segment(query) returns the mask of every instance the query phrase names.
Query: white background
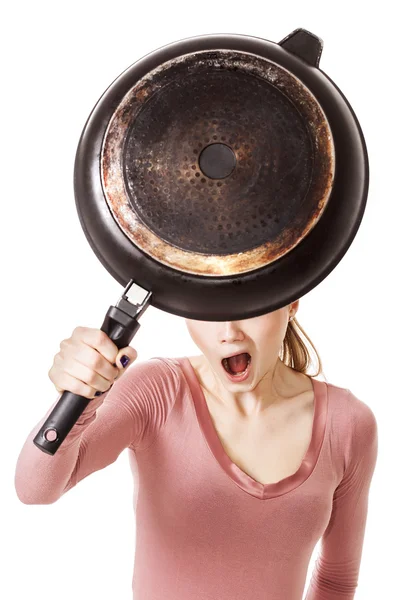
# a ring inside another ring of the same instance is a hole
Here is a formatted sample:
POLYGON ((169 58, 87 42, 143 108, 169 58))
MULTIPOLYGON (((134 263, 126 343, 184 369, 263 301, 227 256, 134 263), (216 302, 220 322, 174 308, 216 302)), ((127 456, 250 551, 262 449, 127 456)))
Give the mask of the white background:
MULTIPOLYGON (((399 504, 395 492, 398 483, 399 357, 398 251, 399 215, 398 35, 394 3, 334 2, 159 3, 147 2, 37 2, 10 3, 2 10, 1 127, 2 265, 2 421, 1 450, 2 470, 1 525, 2 571, 0 596, 9 600, 38 599, 48 592, 59 600, 92 598, 130 600, 135 528, 132 505, 133 486, 126 451, 109 467, 92 475, 52 505, 23 505, 16 496, 13 479, 17 458, 28 433, 58 396, 47 374, 62 339, 70 336, 75 326, 100 327, 108 307, 119 299, 122 288, 101 265, 86 240, 76 212, 73 189, 73 162, 79 136, 91 109, 111 82, 133 62, 161 46, 187 37, 213 33, 247 34, 278 42, 298 26, 310 30, 325 41, 320 67, 340 87, 355 111, 363 129, 369 152, 371 176, 367 208, 355 241, 334 271, 317 287, 301 299, 297 318, 320 351, 327 380, 349 389, 373 409, 379 425, 379 455, 370 495, 370 505, 356 600, 395 598, 398 587, 399 504)), ((155 356, 198 355, 181 318, 150 307, 142 318, 140 331, 132 342, 142 360, 155 356)), ((317 554, 317 545, 310 563, 306 589, 317 554)))

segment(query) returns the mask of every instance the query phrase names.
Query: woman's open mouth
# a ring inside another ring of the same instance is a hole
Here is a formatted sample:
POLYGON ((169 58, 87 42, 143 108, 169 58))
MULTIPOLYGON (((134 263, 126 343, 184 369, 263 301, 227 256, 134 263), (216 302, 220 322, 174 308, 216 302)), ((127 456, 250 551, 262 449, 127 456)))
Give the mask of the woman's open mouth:
POLYGON ((251 355, 247 353, 243 353, 224 358, 221 362, 223 366, 225 372, 228 377, 231 381, 240 382, 247 378, 251 369, 251 355))

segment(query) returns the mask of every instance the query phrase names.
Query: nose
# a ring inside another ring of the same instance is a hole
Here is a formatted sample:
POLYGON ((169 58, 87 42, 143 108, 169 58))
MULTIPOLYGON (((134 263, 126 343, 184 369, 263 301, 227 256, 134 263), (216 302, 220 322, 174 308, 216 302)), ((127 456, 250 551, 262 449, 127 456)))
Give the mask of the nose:
POLYGON ((231 343, 237 340, 238 341, 243 340, 244 336, 238 321, 229 321, 223 323, 221 328, 220 335, 220 341, 223 342, 231 343))

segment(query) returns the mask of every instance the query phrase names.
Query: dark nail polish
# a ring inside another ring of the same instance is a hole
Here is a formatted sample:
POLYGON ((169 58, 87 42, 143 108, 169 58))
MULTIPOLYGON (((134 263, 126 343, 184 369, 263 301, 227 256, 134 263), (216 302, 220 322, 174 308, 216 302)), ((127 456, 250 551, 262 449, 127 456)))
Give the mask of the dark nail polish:
POLYGON ((121 360, 121 363, 124 368, 126 367, 129 362, 130 358, 125 355, 123 355, 120 360, 121 360))
POLYGON ((99 391, 96 391, 95 396, 99 396, 104 392, 99 391))

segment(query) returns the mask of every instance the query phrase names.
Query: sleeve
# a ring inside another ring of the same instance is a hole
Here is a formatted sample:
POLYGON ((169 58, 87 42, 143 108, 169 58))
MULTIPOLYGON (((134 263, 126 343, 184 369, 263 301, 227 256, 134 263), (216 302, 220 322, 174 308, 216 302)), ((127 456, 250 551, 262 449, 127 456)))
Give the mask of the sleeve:
POLYGON ((369 490, 377 459, 378 443, 377 422, 371 409, 349 391, 353 434, 350 446, 351 452, 344 470, 344 475, 334 493, 330 520, 321 540, 321 549, 313 571, 308 591, 305 600, 353 600, 358 582, 367 515, 369 490))
POLYGON ((176 373, 164 360, 158 358, 133 363, 129 368, 112 386, 109 390, 97 398, 91 400, 55 454, 49 455, 38 448, 32 441, 59 398, 29 434, 17 459, 14 482, 18 497, 24 504, 52 504, 80 481, 95 471, 99 470, 114 462, 125 448, 129 447, 135 452, 145 450, 152 443, 165 422, 176 396, 178 380, 176 373))

